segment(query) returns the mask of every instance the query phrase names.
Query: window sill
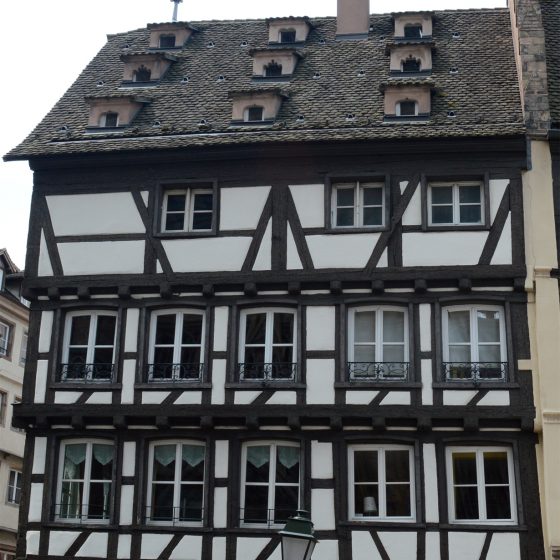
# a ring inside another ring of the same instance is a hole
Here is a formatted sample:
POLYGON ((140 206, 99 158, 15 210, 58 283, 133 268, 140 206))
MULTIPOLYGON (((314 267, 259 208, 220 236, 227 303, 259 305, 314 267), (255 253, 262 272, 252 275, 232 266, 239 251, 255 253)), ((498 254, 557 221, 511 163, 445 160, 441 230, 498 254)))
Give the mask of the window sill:
POLYGON ((49 389, 58 391, 82 389, 86 388, 98 390, 118 390, 122 389, 122 383, 115 383, 108 381, 93 381, 71 382, 58 381, 49 385, 49 389))
POLYGON ((382 381, 373 380, 370 382, 365 381, 349 382, 351 381, 337 382, 334 385, 335 389, 365 389, 380 388, 403 389, 420 389, 423 384, 416 382, 382 381))
POLYGON ((326 228, 324 233, 333 234, 341 234, 372 233, 376 233, 386 231, 388 230, 388 227, 384 225, 380 226, 363 226, 353 227, 331 226, 326 228))
POLYGON ((135 388, 145 390, 174 389, 189 390, 198 391, 203 389, 208 390, 212 389, 212 384, 198 381, 177 381, 173 382, 163 382, 139 383, 135 385, 135 388))
POLYGON ((486 231, 490 230, 490 226, 483 224, 473 224, 475 225, 459 224, 443 225, 439 226, 437 225, 428 224, 424 231, 429 232, 434 232, 461 231, 486 231))
POLYGON ((432 387, 435 389, 456 389, 463 390, 476 388, 479 389, 519 389, 519 384, 511 382, 494 382, 486 381, 482 382, 470 381, 455 381, 443 382, 439 382, 433 383, 432 387))
POLYGON ((337 524, 343 527, 367 527, 368 529, 375 526, 386 528, 399 528, 405 526, 411 529, 425 529, 426 525, 415 520, 401 520, 397 521, 389 520, 380 520, 376 519, 368 520, 359 520, 354 520, 342 521, 337 524))
POLYGON ((225 385, 225 389, 243 390, 266 389, 280 389, 288 390, 305 389, 307 388, 306 384, 292 381, 251 381, 227 383, 225 385))
POLYGON ((156 238, 169 239, 197 238, 202 238, 213 237, 217 236, 217 230, 205 230, 203 231, 198 231, 176 232, 157 232, 152 235, 156 238))
POLYGON ((471 531, 475 530, 499 532, 500 531, 509 532, 513 531, 524 532, 528 531, 528 527, 525 525, 519 525, 515 522, 499 522, 495 523, 487 522, 478 522, 474 520, 471 522, 458 522, 454 523, 440 524, 439 528, 443 530, 462 531, 471 531))

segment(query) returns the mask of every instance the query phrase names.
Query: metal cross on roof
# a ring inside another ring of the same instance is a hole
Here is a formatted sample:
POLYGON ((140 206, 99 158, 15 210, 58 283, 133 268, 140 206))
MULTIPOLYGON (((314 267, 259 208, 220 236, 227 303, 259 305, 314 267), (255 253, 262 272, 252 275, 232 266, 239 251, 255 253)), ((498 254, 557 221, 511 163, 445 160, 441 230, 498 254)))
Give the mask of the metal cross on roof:
POLYGON ((177 22, 178 12, 178 5, 184 1, 182 0, 170 0, 174 3, 174 7, 172 20, 173 22, 177 22))

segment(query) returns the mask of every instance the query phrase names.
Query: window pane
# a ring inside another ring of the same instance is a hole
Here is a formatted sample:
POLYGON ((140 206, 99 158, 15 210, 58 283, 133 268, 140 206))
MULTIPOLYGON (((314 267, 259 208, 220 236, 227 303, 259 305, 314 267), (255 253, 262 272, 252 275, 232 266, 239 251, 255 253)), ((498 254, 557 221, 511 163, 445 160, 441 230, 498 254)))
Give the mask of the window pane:
POLYGON ((112 474, 114 451, 113 445, 93 444, 92 448, 91 479, 94 480, 112 480, 112 474))
POLYGON ((383 336, 384 342, 404 342, 404 333, 405 329, 404 324, 404 313, 396 311, 383 311, 383 336))
POLYGON ((507 454, 506 452, 484 452, 484 464, 485 484, 508 484, 509 480, 507 454))
POLYGON ((479 310, 477 311, 478 333, 479 342, 500 342, 500 315, 498 311, 479 310))
POLYGON ((478 499, 477 487, 455 487, 455 518, 459 520, 479 519, 478 499))
POLYGON ((371 207, 369 208, 364 208, 363 213, 363 226, 383 225, 383 209, 380 207, 371 207))
POLYGON ((156 323, 156 333, 155 344, 174 344, 176 318, 174 314, 170 315, 158 315, 156 323))
POLYGON ((88 341, 89 333, 89 329, 91 317, 89 316, 78 316, 72 318, 71 323, 71 328, 70 345, 87 345, 88 341))
POLYGON ((464 205, 460 207, 460 223, 481 223, 481 207, 474 205, 464 205))
POLYGON ((276 483, 299 483, 300 453, 299 448, 295 447, 278 446, 277 451, 276 478, 276 483))
POLYGON ((155 348, 153 361, 157 364, 168 364, 173 363, 173 348, 155 348))
POLYGON ((376 362, 375 355, 375 346, 371 345, 363 346, 365 345, 354 346, 354 362, 376 362))
POLYGON ((268 486, 249 486, 251 485, 245 487, 245 508, 243 514, 243 521, 250 523, 266 523, 268 519, 268 486))
POLYGON ((111 316, 101 315, 97 317, 97 322, 96 345, 113 345, 114 343, 115 336, 116 316, 111 316))
POLYGON ((282 343, 293 343, 293 337, 294 315, 287 313, 274 313, 273 338, 273 344, 282 343))
POLYGON ((86 448, 86 444, 71 444, 65 446, 65 455, 63 471, 63 479, 83 479, 85 471, 86 448))
POLYGON ((452 204, 453 196, 453 190, 451 186, 447 186, 443 187, 432 187, 431 192, 432 204, 452 204))
POLYGON ((202 518, 203 490, 203 485, 182 485, 180 495, 180 504, 179 511, 177 516, 180 521, 200 521, 202 518))
POLYGON ((341 226, 354 226, 354 208, 337 208, 337 214, 336 225, 341 226))
POLYGON ((449 345, 449 362, 471 362, 471 353, 470 346, 465 345, 463 346, 459 346, 449 345))
POLYGON ((477 484, 476 461, 476 454, 473 452, 458 452, 453 454, 453 480, 454 484, 477 484))
POLYGON ((405 362, 404 349, 404 345, 392 345, 390 346, 384 345, 383 350, 382 362, 405 362))
POLYGON ((459 200, 461 204, 468 203, 481 203, 481 190, 479 185, 472 185, 468 186, 459 186, 459 200))
POLYGON ((154 448, 153 480, 158 481, 173 481, 175 477, 176 447, 175 445, 159 445, 154 448))
POLYGON ((354 200, 355 192, 354 187, 350 188, 338 188, 336 192, 336 196, 337 206, 355 206, 354 200))
POLYGON ((468 310, 464 311, 456 311, 448 313, 448 330, 449 342, 452 343, 457 342, 466 343, 470 342, 470 314, 468 310))
POLYGON ((201 363, 201 355, 200 348, 186 347, 188 348, 182 348, 181 351, 180 363, 185 364, 197 364, 201 363))
POLYGON ((354 316, 354 342, 375 342, 375 311, 368 311, 366 312, 356 312, 354 316))
POLYGON ((265 357, 265 352, 264 347, 246 347, 245 352, 244 363, 249 364, 255 364, 264 363, 265 357))
POLYGON ((274 347, 272 351, 272 363, 293 363, 293 351, 292 347, 274 347))
POLYGON ((437 224, 453 224, 453 211, 452 206, 432 206, 432 223, 437 224))
POLYGON ((213 193, 198 193, 194 195, 194 211, 203 210, 212 210, 213 206, 213 193))
POLYGON ((181 481, 198 481, 202 482, 204 479, 205 446, 195 445, 182 445, 182 464, 181 481))
POLYGON ((254 313, 246 315, 246 327, 245 344, 264 344, 265 340, 266 318, 266 313, 254 313))
POLYGON ((69 348, 68 355, 68 363, 73 364, 85 364, 87 357, 87 348, 69 348))
POLYGON ((184 212, 186 203, 186 194, 171 194, 167 196, 167 212, 184 212))
POLYGON ((87 513, 89 518, 98 519, 104 519, 108 518, 110 501, 111 486, 111 482, 105 482, 101 483, 90 483, 90 491, 88 509, 87 513))
POLYGON ((165 230, 170 231, 180 231, 184 230, 184 213, 175 213, 173 214, 167 214, 165 226, 165 230))
POLYGON ((198 314, 183 314, 183 323, 182 344, 200 344, 202 337, 202 330, 203 316, 198 314))
POLYGON ((378 482, 378 451, 374 450, 370 450, 368 451, 354 451, 354 482, 378 482))
POLYGON ((83 483, 73 482, 63 482, 61 489, 61 502, 59 511, 60 517, 67 518, 79 518, 82 514, 82 499, 83 483))
POLYGON ((158 484, 152 486, 152 502, 150 516, 151 520, 172 520, 174 516, 173 513, 173 502, 174 486, 171 484, 158 484))
POLYGON ((410 482, 410 472, 409 451, 405 450, 391 450, 385 452, 386 474, 386 482, 410 482))
POLYGON ((362 484, 354 486, 355 513, 356 515, 375 516, 379 516, 379 504, 378 485, 374 484, 362 484))
POLYGON ((383 187, 363 187, 363 202, 365 206, 374 205, 383 205, 383 187))
POLYGON ((479 346, 479 362, 501 362, 501 351, 500 346, 496 345, 487 345, 483 346, 479 346))
POLYGON ((511 519, 510 494, 509 486, 501 486, 499 487, 486 487, 485 491, 486 495, 486 503, 487 517, 489 520, 498 519, 511 519))
POLYGON ((113 347, 109 348, 98 348, 94 351, 93 362, 95 364, 113 364, 113 347))
POLYGON ((386 512, 388 517, 409 517, 411 514, 410 491, 410 485, 387 485, 386 490, 386 498, 387 502, 386 507, 387 508, 386 512))
POLYGON ((246 479, 249 482, 269 482, 270 452, 270 446, 252 446, 247 448, 246 479))
POLYGON ((298 508, 298 501, 299 487, 295 486, 285 487, 275 487, 275 513, 274 520, 276 523, 285 522, 290 517, 294 515, 298 508))
POLYGON ((193 216, 193 221, 192 230, 212 230, 212 212, 203 212, 201 213, 195 213, 193 216))

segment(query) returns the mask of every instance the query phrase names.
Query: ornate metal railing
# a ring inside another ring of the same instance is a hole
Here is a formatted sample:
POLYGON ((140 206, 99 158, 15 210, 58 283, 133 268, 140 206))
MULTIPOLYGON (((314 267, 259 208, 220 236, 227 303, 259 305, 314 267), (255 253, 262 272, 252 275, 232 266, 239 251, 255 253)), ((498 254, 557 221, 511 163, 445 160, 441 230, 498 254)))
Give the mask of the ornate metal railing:
POLYGON ((347 362, 349 381, 392 381, 405 382, 409 380, 409 362, 347 362))
POLYGON ((297 373, 297 363, 280 363, 239 363, 238 367, 239 381, 295 381, 297 373))
POLYGON ((452 382, 459 381, 474 381, 478 382, 489 381, 506 381, 508 372, 507 362, 445 362, 442 364, 444 380, 452 382))
POLYGON ((204 364, 200 363, 183 363, 177 364, 156 363, 152 364, 148 364, 147 381, 151 383, 164 382, 196 382, 201 381, 203 372, 204 364))
POLYGON ((167 525, 172 525, 186 523, 203 523, 204 508, 200 507, 184 507, 162 506, 145 506, 145 521, 148 523, 164 523, 167 525))
POLYGON ((84 364, 79 363, 75 364, 61 364, 61 368, 59 377, 59 381, 64 382, 112 382, 114 375, 114 364, 97 363, 91 364, 84 364))
POLYGON ((73 522, 78 523, 84 523, 94 521, 108 521, 110 516, 110 511, 108 505, 98 504, 64 503, 54 504, 54 517, 56 520, 73 522))
POLYGON ((265 525, 268 527, 285 524, 289 517, 293 516, 297 508, 289 509, 240 508, 240 520, 241 524, 254 524, 265 525))

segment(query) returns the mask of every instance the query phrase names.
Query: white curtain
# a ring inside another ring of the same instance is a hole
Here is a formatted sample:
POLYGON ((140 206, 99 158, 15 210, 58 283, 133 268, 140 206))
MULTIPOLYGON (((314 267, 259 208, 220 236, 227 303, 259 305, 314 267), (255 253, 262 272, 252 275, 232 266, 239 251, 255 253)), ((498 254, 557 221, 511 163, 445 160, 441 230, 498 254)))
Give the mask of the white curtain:
POLYGON ((278 460, 280 464, 289 469, 293 467, 299 463, 300 457, 300 452, 299 448, 295 447, 286 447, 278 446, 278 460))

